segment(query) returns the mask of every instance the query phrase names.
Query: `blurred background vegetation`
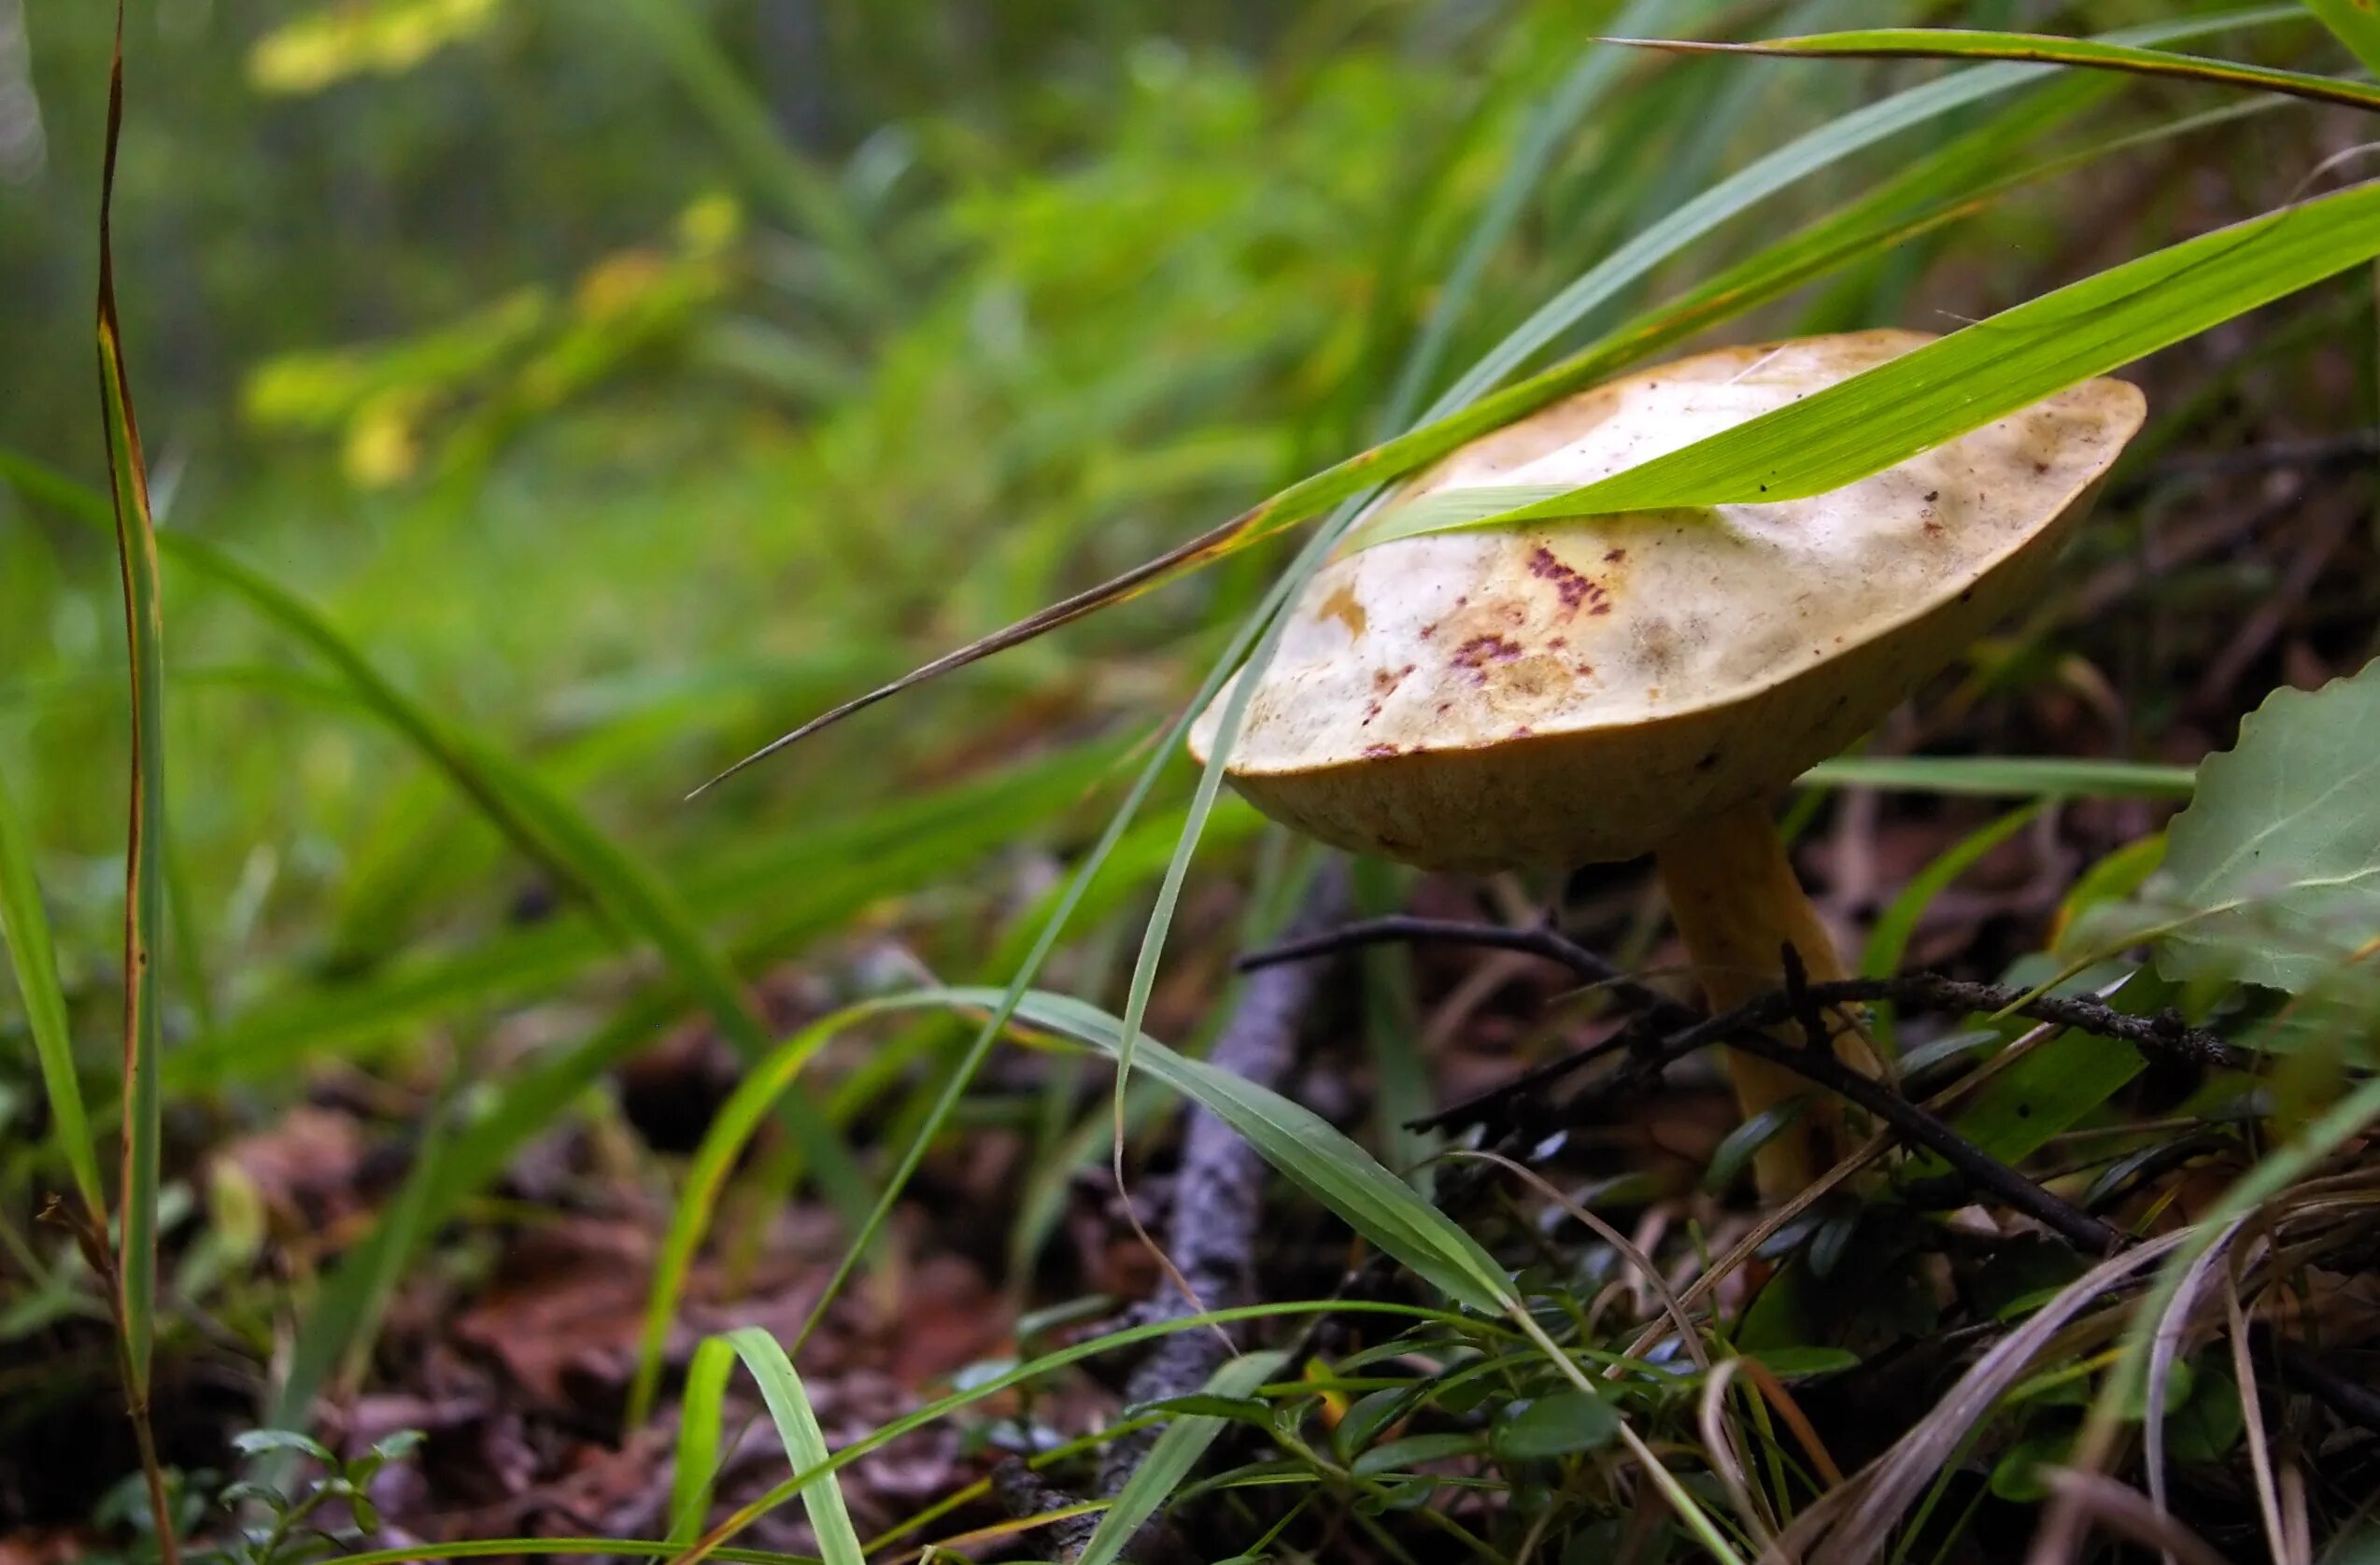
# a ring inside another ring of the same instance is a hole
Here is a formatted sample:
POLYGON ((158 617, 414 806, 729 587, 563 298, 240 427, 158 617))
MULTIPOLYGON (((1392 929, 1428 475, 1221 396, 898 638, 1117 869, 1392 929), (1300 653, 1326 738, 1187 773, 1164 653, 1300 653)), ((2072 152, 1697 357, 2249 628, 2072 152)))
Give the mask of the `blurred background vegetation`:
MULTIPOLYGON (((421 1122, 522 1116, 467 1193, 475 1196, 533 1135, 581 1122, 673 1155, 700 1134, 608 1075, 686 1008, 617 908, 596 912, 340 673, 347 656, 586 817, 760 989, 771 1029, 914 971, 1004 980, 1061 868, 1098 831, 1140 754, 1287 557, 1278 543, 879 711, 690 806, 687 788, 798 718, 1160 551, 1386 433, 1586 266, 1751 159, 1940 66, 1629 57, 1609 68, 1606 107, 1562 131, 1492 248, 1472 248, 1510 170, 1622 8, 1592 0, 135 0, 116 225, 119 287, 162 529, 223 548, 311 605, 340 651, 330 660, 214 577, 167 562, 167 1070, 174 1357, 211 1397, 262 1413, 331 1265, 402 1181, 421 1122), (277 1211, 271 1259, 236 1163, 202 1153, 275 1125, 298 1099, 333 1106, 395 1164, 319 1233, 277 1211)), ((1893 744, 2194 762, 2267 687, 2354 668, 2367 652, 2376 578, 2361 521, 2290 538, 2323 554, 2283 626, 2217 664, 2235 627, 2304 556, 2234 541, 2160 567, 2161 541, 2271 502, 2251 472, 2214 496, 2149 485, 2153 462, 2373 424, 2373 300, 2363 286, 2320 289, 2144 368, 2160 421, 2040 617, 1944 683, 1959 698, 1893 744)), ((1970 135, 2005 134, 1995 174, 2071 151, 2091 156, 1727 324, 1721 339, 1891 324, 1944 331, 2100 267, 2280 203, 2361 123, 2296 104, 2111 151, 2230 100, 2189 83, 2126 82, 2021 132, 1997 102, 1934 119, 1819 173, 1692 246, 1548 345, 1542 362, 1970 135)), ((109 538, 0 487, 0 770, 34 841, 94 1103, 114 1072, 127 726, 120 599, 109 538)), ((0 0, 0 447, 104 489, 89 327, 110 15, 83 0, 0 0)), ((58 1168, 22 1020, 0 1009, 0 1198, 14 1272, 0 1326, 0 1426, 71 1417, 128 1470, 129 1448, 101 1427, 113 1364, 63 1247, 25 1222, 58 1168)), ((2217 8, 2128 0, 1703 5, 1636 7, 1643 29, 1744 37, 1896 21, 2087 33, 2217 8)), ((1257 853, 1254 816, 1225 801, 1153 1029, 1181 1038, 1211 1022, 1257 853)), ((1176 765, 1062 954, 1055 986, 1112 1000, 1193 778, 1176 765)), ((1017 1218, 1034 1255, 1104 1112, 1036 1081, 987 1090, 972 1121, 1013 1131, 1039 1205, 1017 1218)), ((839 1056, 833 1112, 897 1147, 963 1036, 928 1027, 885 1063, 839 1056)), ((2070 812, 2059 871, 2095 862, 2153 824, 2147 806, 2120 800, 2070 812)), ((2232 56, 2340 70, 2345 56, 2309 21, 2223 36, 2232 56)), ((1992 977, 2047 919, 2028 903, 1975 959, 1992 977)), ((1989 817, 1922 799, 1905 810, 1936 847, 1989 817)), ((0 1497, 54 1523, 71 1505, 0 1497)))

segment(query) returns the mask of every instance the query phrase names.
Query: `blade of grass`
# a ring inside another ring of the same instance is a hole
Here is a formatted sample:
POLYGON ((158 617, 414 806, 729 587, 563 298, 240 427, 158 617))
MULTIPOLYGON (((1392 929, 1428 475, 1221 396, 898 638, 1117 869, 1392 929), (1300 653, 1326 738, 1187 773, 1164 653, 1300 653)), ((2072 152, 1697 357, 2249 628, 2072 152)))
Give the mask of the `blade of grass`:
MULTIPOLYGON (((470 1122, 457 1130, 401 1200, 415 1216, 409 1226, 385 1219, 338 1265, 302 1322, 267 1423, 298 1428, 334 1364, 362 1349, 387 1288, 402 1272, 417 1234, 433 1231, 472 1194, 495 1177, 523 1144, 551 1124, 607 1070, 656 1033, 684 1004, 682 994, 665 989, 636 997, 591 1037, 542 1057, 533 1067, 505 1079, 470 1122)), ((818 836, 782 866, 764 853, 735 868, 761 890, 797 882, 818 892, 816 864, 859 858, 862 870, 824 877, 830 884, 790 923, 760 933, 756 950, 769 950, 791 930, 831 926, 853 909, 885 893, 883 865, 898 860, 900 874, 944 875, 966 848, 978 848, 1079 797, 1083 786, 1111 763, 1105 747, 1030 764, 990 786, 968 785, 928 801, 882 810, 883 838, 857 830, 818 836)), ((905 1174, 889 1181, 869 1222, 844 1249, 838 1280, 854 1268, 904 1183, 905 1174)), ((920 1162, 939 1128, 931 1123, 908 1154, 920 1162)), ((962 1095, 967 1071, 944 1085, 947 1098, 962 1095)))
MULTIPOLYGON (((1124 1062, 1128 1053, 1148 1073, 1230 1124, 1268 1163, 1450 1299, 1484 1312, 1498 1313, 1512 1295, 1505 1272, 1472 1236, 1313 1111, 1230 1072, 1182 1055, 1145 1035, 1126 1045, 1124 1021, 1076 998, 1035 991, 1020 998, 1013 1014, 1026 1026, 1071 1038, 1124 1062)), ((920 991, 910 999, 986 1010, 1002 997, 998 990, 958 988, 920 991)))
POLYGON ((1616 37, 1608 42, 1666 52, 1804 58, 1920 58, 1962 61, 1996 60, 2133 74, 2254 90, 2371 111, 2380 110, 2380 88, 2362 82, 2091 39, 1987 30, 1907 28, 1857 30, 1743 42, 1616 37))
POLYGON ((283 1379, 272 1400, 265 1427, 300 1428, 307 1421, 313 1400, 338 1363, 365 1341, 387 1289, 401 1273, 418 1236, 435 1230, 465 1199, 495 1177, 522 1144, 548 1127, 610 1067, 653 1036, 683 1005, 682 994, 662 991, 636 997, 591 1037, 540 1058, 534 1065, 505 1081, 474 1118, 445 1142, 435 1162, 417 1171, 420 1184, 403 1198, 412 1217, 406 1221, 384 1220, 338 1262, 298 1327, 283 1379))
MULTIPOLYGON (((1113 1565, 1142 1525, 1157 1513, 1189 1474, 1229 1420, 1211 1415, 1189 1414, 1178 1417, 1163 1431, 1112 1500, 1074 1565, 1113 1565)), ((1219 1367, 1203 1389, 1215 1396, 1250 1397, 1285 1362, 1285 1355, 1275 1350, 1243 1355, 1219 1367)))
POLYGON ((724 1337, 713 1336, 700 1342, 689 1365, 678 1417, 678 1437, 674 1455, 667 1541, 672 1546, 688 1544, 700 1534, 710 1508, 724 1434, 724 1391, 736 1360, 735 1348, 724 1337))
POLYGON ((2189 799, 2195 786, 2195 769, 2189 767, 2072 757, 1915 756, 1839 756, 1818 764, 1801 775, 1800 785, 1817 787, 1853 786, 1953 795, 2059 797, 2080 797, 2189 799))
POLYGON ((675 1316, 685 1281, 728 1177, 763 1119, 821 1047, 859 1020, 888 1008, 884 1001, 870 1001, 844 1008, 806 1026, 748 1070, 714 1119, 698 1148, 675 1203, 655 1265, 645 1315, 638 1359, 627 1400, 622 1427, 632 1431, 650 1416, 659 1379, 668 1329, 675 1316))
MULTIPOLYGON (((1418 406, 1488 266, 1511 234, 1547 168, 1626 67, 1627 55, 1596 42, 1589 47, 1533 115, 1493 193, 1469 230, 1414 339, 1385 405, 1387 432, 1395 433, 1418 406)), ((1693 19, 1680 24, 1672 0, 1636 0, 1613 23, 1623 34, 1658 22, 1670 27, 1699 25, 1707 7, 1692 7, 1693 19)))
MULTIPOLYGON (((798 1472, 827 1462, 831 1455, 805 1390, 788 1357, 775 1339, 757 1327, 742 1327, 724 1336, 758 1384, 790 1465, 798 1472)), ((863 1552, 833 1472, 824 1472, 799 1490, 826 1565, 864 1565, 863 1552)))
MULTIPOLYGON (((813 1307, 790 1351, 797 1353, 819 1325, 855 1267, 862 1246, 871 1243, 934 1141, 949 1121, 1007 1025, 1010 1015, 1056 946, 1071 918, 1172 758, 1192 717, 1210 698, 1254 634, 1252 626, 1242 626, 1192 699, 1157 739, 1131 785, 1046 917, 998 1006, 993 1008, 929 1107, 854 1244, 847 1248, 813 1307)), ((1265 602, 1275 607, 1287 597, 1285 582, 1268 591, 1265 602)))
POLYGON ((149 1407, 155 1328, 159 1160, 162 1132, 158 1074, 162 1042, 156 956, 163 922, 163 868, 159 851, 163 821, 163 634, 156 538, 115 292, 111 226, 113 189, 122 130, 124 6, 117 0, 99 206, 95 326, 102 412, 125 617, 132 719, 123 952, 122 1155, 117 1205, 120 1238, 113 1290, 126 1393, 147 1485, 155 1539, 163 1565, 177 1565, 178 1536, 153 1434, 149 1407))
POLYGON ((34 870, 31 843, 3 778, 0 778, 0 937, 5 938, 33 1039, 56 1138, 83 1206, 83 1216, 92 1234, 105 1234, 110 1225, 97 1153, 74 1063, 66 1004, 59 982, 51 934, 34 870))
MULTIPOLYGON (((1901 131, 2035 80, 2054 68, 2000 63, 1979 66, 1879 101, 1807 134, 1714 186, 1578 277, 1440 396, 1424 424, 1317 473, 1165 554, 919 667, 900 678, 834 707, 742 758, 694 789, 694 796, 882 700, 1141 594, 1186 571, 1212 563, 1416 468, 1610 373, 1609 362, 1569 360, 1492 397, 1486 392, 1604 303, 1704 234, 1791 184, 1901 131)), ((2143 44, 2303 18, 2295 5, 2249 8, 2106 35, 2109 40, 2143 44)))
MULTIPOLYGON (((634 1539, 525 1537, 415 1544, 337 1557, 321 1565, 411 1565, 415 1561, 466 1558, 609 1556, 660 1558, 673 1554, 676 1545, 671 1543, 634 1539)), ((821 1565, 817 1558, 752 1548, 722 1546, 707 1551, 709 1556, 735 1565, 821 1565)))
POLYGON ((2380 255, 2380 181, 2298 204, 2160 249, 2023 303, 1768 414, 1558 497, 1505 508, 1491 491, 1468 491, 1489 514, 1453 520, 1438 509, 1411 523, 1395 514, 1364 533, 1365 545, 1422 533, 1510 526, 1580 515, 1758 503, 1805 498, 1839 488, 2074 386, 2380 255))
POLYGON ((2380 13, 2364 0, 2304 0, 2305 5, 2368 70, 2380 74, 2380 13))

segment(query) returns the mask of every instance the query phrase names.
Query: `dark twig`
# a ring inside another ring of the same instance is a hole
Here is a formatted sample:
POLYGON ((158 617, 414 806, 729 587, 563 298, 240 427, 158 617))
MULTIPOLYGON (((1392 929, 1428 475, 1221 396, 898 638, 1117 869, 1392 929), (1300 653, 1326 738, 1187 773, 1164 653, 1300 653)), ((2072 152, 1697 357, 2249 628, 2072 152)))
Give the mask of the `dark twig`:
POLYGON ((2372 1432, 2380 1433, 2380 1392, 2337 1373, 2317 1354, 2260 1324, 2251 1328, 2251 1345, 2267 1349, 2283 1377, 2301 1388, 2344 1418, 2372 1432))
MULTIPOLYGON (((999 1463, 991 1475, 994 1492, 1011 1519, 1020 1519, 1069 1508, 1076 1502, 1073 1497, 1049 1484, 1022 1459, 1012 1458, 999 1463)), ((1069 1561, 1081 1554, 1097 1530, 1098 1514, 1085 1514, 1045 1524, 1037 1530, 1051 1558, 1069 1561)))
POLYGON ((1448 943, 1527 952, 1563 966, 1583 980, 1639 1006, 1658 1042, 1639 1031, 1558 1058, 1414 1123, 1416 1129, 1456 1129, 1495 1119, 1514 1104, 1622 1050, 1636 1050, 1648 1073, 1745 1028, 1762 1028, 1797 1018, 1804 1008, 1884 1001, 1920 1010, 2008 1012, 2100 1036, 2118 1037, 2159 1058, 2237 1068, 2246 1064, 2238 1051, 2213 1033, 2189 1027, 2169 1014, 2146 1019, 2123 1013, 2093 999, 2043 994, 1921 973, 1806 985, 1798 995, 1774 993, 1723 1016, 1707 1019, 1628 975, 1605 959, 1551 928, 1520 929, 1456 921, 1391 917, 1348 924, 1320 936, 1292 939, 1242 956, 1236 966, 1248 972, 1380 943, 1448 943))
MULTIPOLYGON (((1830 1050, 1806 1048, 1785 1042, 1764 1031, 1738 1028, 1722 1034, 1729 1047, 1776 1064, 1861 1107, 1908 1140, 1935 1153, 1969 1184, 2057 1233, 2089 1255, 2105 1255, 2125 1243, 2123 1234, 2053 1193, 1974 1145, 1928 1110, 1898 1095, 1879 1081, 1843 1064, 1830 1050)), ((1815 998, 1835 985, 1816 985, 1807 991, 1815 998)))
MULTIPOLYGON (((1140 1318, 1154 1321, 1245 1303, 1262 1213, 1262 1196, 1268 1166, 1254 1147, 1220 1119, 1195 1106, 1188 1112, 1166 1240, 1168 1255, 1197 1298, 1193 1302, 1169 1282, 1140 1318)), ((1298 1035, 1319 990, 1325 968, 1307 964, 1280 966, 1251 978, 1208 1063, 1263 1086, 1279 1087, 1295 1063, 1298 1035)), ((1215 1330, 1184 1330, 1164 1336, 1126 1381, 1126 1404, 1139 1405, 1198 1392, 1234 1351, 1228 1338, 1215 1330)), ((1100 1469, 1098 1492, 1111 1498, 1120 1492, 1161 1432, 1154 1424, 1111 1441, 1100 1469)), ((1335 864, 1323 871, 1309 893, 1291 934, 1327 927, 1344 914, 1345 878, 1335 864)), ((1014 1462, 1024 1479, 1002 1480, 1000 1495, 1012 1516, 1033 1515, 1067 1502, 1014 1462)), ((1126 1558, 1151 1565, 1180 1554, 1179 1544, 1158 1519, 1144 1527, 1126 1551, 1126 1558)), ((1070 1558, 1090 1536, 1087 1529, 1052 1529, 1062 1558, 1070 1558)))
POLYGON ((1378 944, 1439 942, 1525 952, 1549 960, 1651 1013, 1665 1027, 1691 1024, 1698 1013, 1659 993, 1611 963, 1550 927, 1515 928, 1461 921, 1437 920, 1399 915, 1367 920, 1243 954, 1234 965, 1243 973, 1378 944))
MULTIPOLYGON (((1696 1050, 1718 1043, 1771 1061, 1856 1105, 1911 1142, 1934 1152, 1965 1181, 2091 1253, 2105 1254, 2123 1242, 2119 1232, 1986 1153, 1931 1113, 1819 1049, 1798 1049, 1766 1030, 1838 1006, 1877 1001, 1936 1009, 2013 1011, 2034 1019, 2122 1038, 2148 1050, 2207 1064, 2237 1064, 2237 1053, 2219 1038, 2166 1018, 2130 1017, 2091 1000, 2023 992, 1923 974, 1808 984, 1797 976, 1789 987, 1653 1039, 1608 1040, 1424 1121, 1424 1127, 1444 1128, 1493 1119, 1520 1093, 1533 1092, 1585 1064, 1626 1047, 1636 1056, 1608 1090, 1625 1091, 1696 1050)), ((1359 945, 1392 940, 1446 940, 1530 952, 1601 984, 1620 977, 1609 964, 1551 930, 1516 930, 1416 920, 1378 920, 1252 954, 1241 966, 1262 967, 1359 945)), ((1665 1015, 1683 1009, 1665 1000, 1665 1015)))

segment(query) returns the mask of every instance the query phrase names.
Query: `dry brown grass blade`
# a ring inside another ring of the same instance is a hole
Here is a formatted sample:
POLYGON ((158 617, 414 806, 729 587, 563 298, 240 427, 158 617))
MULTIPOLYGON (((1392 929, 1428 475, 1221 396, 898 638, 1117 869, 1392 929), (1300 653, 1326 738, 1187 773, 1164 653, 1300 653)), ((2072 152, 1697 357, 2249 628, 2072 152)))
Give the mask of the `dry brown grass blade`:
POLYGON ((1822 1558, 1830 1565, 1862 1565, 1879 1558, 1905 1512, 1934 1479, 1970 1431, 2023 1375, 2070 1321, 2112 1289, 2152 1266, 2190 1236, 2186 1228, 2119 1253, 2092 1267, 1982 1355, 1923 1419, 1888 1451, 1802 1515, 1778 1542, 1789 1557, 1822 1558), (1823 1538, 1823 1552, 1812 1548, 1823 1538))
POLYGON ((688 792, 691 799, 759 762, 875 704, 1099 611, 1128 600, 1229 552, 1262 527, 1276 507, 1270 501, 1252 509, 1164 554, 928 662, 897 679, 832 708, 748 754, 688 792))
POLYGON ((113 271, 111 208, 123 118, 124 7, 118 0, 112 45, 98 223, 95 325, 101 410, 107 452, 127 638, 131 733, 123 938, 122 1158, 118 1201, 120 1237, 109 1281, 125 1389, 163 1565, 176 1565, 177 1550, 173 1516, 150 1418, 150 1365, 155 1331, 158 1183, 162 1131, 158 1072, 163 1041, 155 948, 163 928, 163 638, 157 547, 144 459, 122 345, 113 271))
POLYGON ((2161 1514, 2146 1496, 2112 1478, 2097 1473, 2055 1468, 2043 1474, 2053 1495, 2094 1524, 2133 1543, 2159 1551, 2180 1565, 2227 1565, 2226 1559, 2203 1539, 2171 1516, 2161 1514))

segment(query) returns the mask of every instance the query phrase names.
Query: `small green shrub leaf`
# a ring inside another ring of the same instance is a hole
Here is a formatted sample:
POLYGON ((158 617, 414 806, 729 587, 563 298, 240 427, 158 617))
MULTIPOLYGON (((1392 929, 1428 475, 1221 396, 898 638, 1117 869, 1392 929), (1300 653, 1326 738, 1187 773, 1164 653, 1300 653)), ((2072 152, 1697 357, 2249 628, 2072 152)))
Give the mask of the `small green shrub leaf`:
POLYGON ((2171 909, 2174 922, 2159 947, 2159 969, 2175 980, 2207 978, 2244 980, 2301 994, 2331 976, 2380 937, 2380 662, 2313 692, 2281 689, 2243 721, 2237 746, 2203 762, 2198 797, 2172 825, 2165 865, 2147 895, 2152 911, 2171 909))
POLYGON ((1618 1437, 1621 1417, 1606 1399, 1588 1392, 1572 1389, 1554 1392, 1526 1404, 1519 1412, 1498 1423, 1492 1435, 1492 1447, 1498 1458, 1508 1461, 1551 1459, 1602 1448, 1618 1437))

